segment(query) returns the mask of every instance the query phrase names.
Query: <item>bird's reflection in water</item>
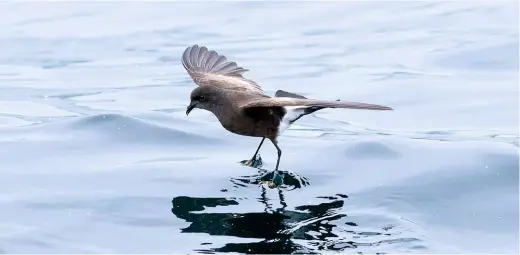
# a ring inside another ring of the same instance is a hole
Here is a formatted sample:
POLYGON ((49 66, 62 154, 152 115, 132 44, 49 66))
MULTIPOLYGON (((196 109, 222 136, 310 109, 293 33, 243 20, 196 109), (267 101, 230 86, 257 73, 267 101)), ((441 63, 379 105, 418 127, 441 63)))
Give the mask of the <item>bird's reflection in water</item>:
MULTIPOLYGON (((345 239, 345 233, 360 242, 360 238, 376 235, 383 236, 389 236, 389 232, 365 232, 345 231, 344 226, 358 226, 353 222, 343 222, 337 221, 347 216, 338 212, 343 206, 348 196, 339 194, 317 198, 323 199, 322 203, 297 206, 289 210, 283 193, 289 190, 300 188, 310 184, 306 179, 285 171, 278 171, 283 177, 282 187, 278 188, 278 197, 281 206, 274 210, 267 197, 266 187, 260 186, 260 196, 256 199, 264 205, 264 212, 235 213, 231 212, 215 213, 203 212, 206 208, 239 205, 239 199, 218 197, 209 198, 180 196, 172 199, 172 213, 177 217, 191 223, 188 227, 180 230, 184 233, 203 233, 214 235, 261 239, 263 241, 246 243, 229 243, 221 247, 195 250, 201 253, 228 252, 266 254, 313 253, 319 253, 324 250, 335 251, 342 251, 363 246, 376 246, 388 243, 414 241, 397 239, 366 243, 354 242, 349 238, 345 239), (343 225, 338 229, 335 224, 343 225)), ((235 188, 250 187, 258 188, 258 184, 272 173, 261 169, 259 174, 232 179, 235 188)), ((204 243, 204 248, 212 243, 204 243)))
POLYGON ((237 201, 224 198, 198 198, 182 196, 172 199, 172 211, 175 216, 192 223, 181 231, 187 233, 206 233, 212 235, 222 235, 246 238, 252 238, 265 239, 261 242, 249 243, 231 243, 219 248, 207 250, 199 250, 199 252, 216 252, 265 253, 313 253, 312 250, 294 242, 293 239, 310 240, 324 240, 328 237, 337 237, 332 231, 334 226, 329 221, 342 218, 346 215, 332 213, 331 210, 342 207, 344 202, 340 200, 313 205, 309 205, 297 207, 293 210, 284 210, 244 213, 193 213, 202 211, 208 207, 238 205, 237 201), (308 234, 309 232, 321 233, 317 236, 308 234))
MULTIPOLYGON (((284 171, 277 171, 283 180, 278 191, 278 197, 281 206, 274 211, 269 201, 265 187, 260 186, 260 196, 257 200, 264 205, 264 212, 236 213, 199 213, 210 207, 238 205, 237 200, 224 198, 199 198, 182 196, 173 198, 172 203, 172 213, 177 217, 192 223, 181 232, 192 233, 206 233, 212 235, 221 235, 238 237, 263 239, 263 241, 250 243, 228 243, 222 247, 197 251, 202 253, 221 252, 260 253, 264 254, 269 253, 285 254, 292 253, 315 253, 314 251, 293 241, 297 239, 304 240, 324 240, 328 237, 336 237, 332 230, 334 226, 329 221, 339 219, 347 215, 336 214, 332 211, 342 207, 346 196, 329 197, 327 202, 315 205, 298 206, 293 210, 286 210, 287 206, 284 195, 284 191, 300 188, 309 184, 306 178, 284 171), (319 234, 310 234, 310 232, 319 234)), ((257 187, 260 181, 273 178, 274 173, 260 169, 258 174, 231 179, 235 188, 248 187, 246 186, 257 187)))

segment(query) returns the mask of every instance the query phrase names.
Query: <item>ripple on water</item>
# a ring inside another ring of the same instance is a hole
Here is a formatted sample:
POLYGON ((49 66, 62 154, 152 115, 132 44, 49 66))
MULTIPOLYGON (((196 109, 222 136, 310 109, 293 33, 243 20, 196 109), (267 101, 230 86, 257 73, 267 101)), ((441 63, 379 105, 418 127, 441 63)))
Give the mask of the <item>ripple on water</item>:
POLYGON ((375 159, 379 158, 386 159, 396 158, 400 156, 399 152, 388 145, 381 141, 367 141, 360 143, 358 143, 350 147, 345 150, 345 155, 349 158, 360 159, 364 159, 368 158, 371 159, 375 159))
POLYGON ((517 39, 516 41, 481 48, 477 49, 473 49, 442 56, 435 60, 435 63, 443 67, 447 68, 468 69, 472 69, 480 71, 503 70, 514 70, 518 69, 518 49, 519 43, 517 39))
POLYGON ((181 144, 184 146, 199 145, 212 145, 225 143, 225 141, 217 138, 205 136, 197 133, 193 133, 179 129, 174 126, 164 126, 149 122, 144 119, 118 114, 96 114, 98 115, 86 116, 34 126, 24 127, 24 129, 31 129, 33 134, 46 133, 46 137, 60 136, 62 141, 64 137, 68 137, 67 141, 80 140, 88 140, 90 141, 102 139, 106 142, 110 141, 115 142, 153 144, 159 145, 162 144, 176 145, 181 144))
MULTIPOLYGON (((395 245, 407 243, 421 247, 421 240, 415 237, 409 237, 410 233, 404 234, 400 231, 391 229, 387 226, 379 226, 379 230, 363 230, 365 223, 355 224, 346 214, 341 212, 345 202, 345 196, 333 196, 320 203, 297 206, 293 209, 279 210, 274 211, 237 213, 233 212, 205 212, 208 208, 232 206, 240 205, 239 200, 220 197, 207 198, 199 197, 178 196, 172 199, 172 211, 175 217, 182 219, 190 224, 186 227, 181 229, 181 233, 204 233, 216 236, 230 236, 235 237, 261 239, 261 241, 236 243, 228 243, 221 247, 196 250, 203 253, 216 252, 259 253, 263 254, 268 253, 286 254, 291 253, 320 253, 324 251, 361 251, 365 247, 369 248, 379 246, 387 249, 389 245, 395 245)), ((284 191, 279 190, 280 202, 284 202, 284 191)), ((259 199, 267 204, 264 191, 259 199)), ((357 215, 355 219, 362 219, 364 215, 357 215)), ((393 222, 394 226, 398 226, 400 222, 393 222)), ((206 247, 213 243, 205 243, 206 247)))

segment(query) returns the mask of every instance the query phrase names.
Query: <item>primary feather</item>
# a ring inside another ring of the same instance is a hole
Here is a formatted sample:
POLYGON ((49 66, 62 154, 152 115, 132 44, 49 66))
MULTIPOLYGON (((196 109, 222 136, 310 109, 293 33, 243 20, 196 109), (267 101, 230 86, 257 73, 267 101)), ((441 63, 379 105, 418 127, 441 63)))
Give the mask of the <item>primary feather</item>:
POLYGON ((182 64, 190 76, 197 85, 202 86, 208 85, 228 89, 247 91, 255 93, 264 94, 263 89, 258 84, 251 80, 245 78, 241 75, 249 70, 238 66, 235 62, 227 60, 225 56, 219 54, 213 50, 209 50, 204 46, 200 47, 196 44, 187 48, 182 55, 182 64))
POLYGON ((287 128, 300 118, 304 116, 325 108, 343 108, 356 109, 379 110, 392 110, 392 108, 380 105, 361 103, 357 102, 320 100, 308 99, 303 96, 281 90, 278 90, 275 94, 275 98, 261 98, 246 102, 240 106, 247 111, 247 109, 270 108, 283 108, 284 113, 281 117, 277 132, 277 136, 284 132, 287 128))
POLYGON ((242 106, 243 108, 256 107, 277 107, 298 106, 302 106, 324 108, 343 108, 354 109, 377 110, 393 110, 392 108, 384 106, 373 104, 369 104, 357 102, 341 101, 316 100, 312 99, 291 98, 286 97, 278 97, 274 98, 261 98, 246 102, 242 106))

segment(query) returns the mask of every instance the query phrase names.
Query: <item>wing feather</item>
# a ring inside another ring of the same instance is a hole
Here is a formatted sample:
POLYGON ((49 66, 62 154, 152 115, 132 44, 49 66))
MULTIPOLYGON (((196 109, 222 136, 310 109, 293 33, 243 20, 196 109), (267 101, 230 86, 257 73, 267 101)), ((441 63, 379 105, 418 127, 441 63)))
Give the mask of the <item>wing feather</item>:
POLYGON ((276 97, 274 98, 264 98, 251 101, 244 103, 241 107, 245 108, 264 107, 282 107, 297 106, 308 107, 331 108, 341 108, 354 109, 377 110, 393 110, 392 108, 385 106, 373 104, 369 104, 357 102, 341 101, 316 100, 312 99, 293 98, 285 97, 276 97))
POLYGON ((275 94, 275 97, 287 97, 294 98, 307 99, 306 97, 293 93, 282 90, 277 90, 275 94))
POLYGON ((250 70, 239 67, 235 61, 228 61, 226 57, 217 53, 216 51, 210 50, 206 47, 195 44, 185 49, 181 60, 184 67, 195 83, 200 86, 207 86, 207 85, 230 89, 253 92, 255 93, 264 94, 263 88, 253 81, 245 78, 241 75, 250 70))

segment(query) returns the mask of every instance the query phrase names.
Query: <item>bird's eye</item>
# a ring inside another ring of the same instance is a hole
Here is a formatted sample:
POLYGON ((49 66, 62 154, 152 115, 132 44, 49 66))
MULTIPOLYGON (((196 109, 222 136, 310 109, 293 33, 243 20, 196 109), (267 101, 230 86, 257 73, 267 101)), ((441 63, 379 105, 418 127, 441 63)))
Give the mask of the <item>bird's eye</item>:
POLYGON ((201 95, 200 97, 199 95, 199 101, 205 101, 205 96, 201 95))

